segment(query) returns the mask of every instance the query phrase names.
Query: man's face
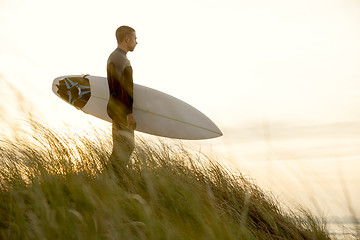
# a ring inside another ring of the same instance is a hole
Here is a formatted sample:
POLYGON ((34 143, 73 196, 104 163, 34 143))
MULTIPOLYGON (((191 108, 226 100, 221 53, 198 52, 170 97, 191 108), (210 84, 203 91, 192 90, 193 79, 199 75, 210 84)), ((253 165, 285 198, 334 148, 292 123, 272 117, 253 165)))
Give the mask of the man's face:
POLYGON ((130 35, 128 43, 128 47, 129 51, 133 51, 135 48, 137 44, 137 41, 136 32, 134 32, 130 35))

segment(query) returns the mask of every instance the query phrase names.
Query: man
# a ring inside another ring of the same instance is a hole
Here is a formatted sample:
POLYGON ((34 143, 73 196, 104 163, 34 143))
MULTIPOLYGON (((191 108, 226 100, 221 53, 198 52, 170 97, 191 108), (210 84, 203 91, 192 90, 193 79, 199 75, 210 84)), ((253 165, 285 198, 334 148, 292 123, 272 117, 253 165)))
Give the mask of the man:
POLYGON ((110 54, 107 64, 107 76, 110 93, 110 97, 107 109, 108 114, 112 120, 113 151, 110 157, 110 163, 115 170, 119 167, 123 168, 127 165, 134 148, 134 131, 136 127, 136 122, 133 116, 132 110, 133 100, 133 86, 132 69, 130 62, 127 58, 127 52, 134 50, 137 44, 136 32, 133 28, 126 26, 121 26, 116 30, 117 48, 110 54))

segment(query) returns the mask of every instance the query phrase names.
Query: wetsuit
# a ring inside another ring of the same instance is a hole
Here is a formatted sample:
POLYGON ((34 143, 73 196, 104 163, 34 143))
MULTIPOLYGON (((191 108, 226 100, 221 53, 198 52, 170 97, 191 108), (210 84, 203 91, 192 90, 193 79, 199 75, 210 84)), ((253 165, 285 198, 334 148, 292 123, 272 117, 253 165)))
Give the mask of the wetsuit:
POLYGON ((107 64, 107 77, 109 86, 110 96, 109 102, 107 106, 107 110, 108 114, 112 120, 113 151, 110 157, 110 161, 112 165, 120 163, 122 165, 126 165, 134 148, 134 131, 128 127, 126 116, 132 112, 133 98, 133 87, 132 68, 128 59, 127 60, 126 52, 117 47, 110 55, 107 64))

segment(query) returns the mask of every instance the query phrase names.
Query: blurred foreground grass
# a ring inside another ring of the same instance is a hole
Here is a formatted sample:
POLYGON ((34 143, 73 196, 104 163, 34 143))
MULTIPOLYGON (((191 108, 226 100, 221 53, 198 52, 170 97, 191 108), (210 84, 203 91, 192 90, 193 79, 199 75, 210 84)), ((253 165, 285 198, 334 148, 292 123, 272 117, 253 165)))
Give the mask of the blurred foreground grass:
POLYGON ((270 194, 265 192, 241 174, 234 175, 212 158, 202 154, 192 154, 180 144, 171 145, 159 142, 149 143, 137 138, 137 143, 132 159, 132 164, 118 177, 110 170, 104 170, 107 162, 111 145, 110 138, 83 135, 58 133, 32 120, 29 125, 30 132, 14 139, 1 139, 0 144, 0 181, 1 185, 0 206, 0 239, 7 239, 329 239, 329 235, 323 222, 306 211, 292 212, 281 208, 279 202, 270 194))

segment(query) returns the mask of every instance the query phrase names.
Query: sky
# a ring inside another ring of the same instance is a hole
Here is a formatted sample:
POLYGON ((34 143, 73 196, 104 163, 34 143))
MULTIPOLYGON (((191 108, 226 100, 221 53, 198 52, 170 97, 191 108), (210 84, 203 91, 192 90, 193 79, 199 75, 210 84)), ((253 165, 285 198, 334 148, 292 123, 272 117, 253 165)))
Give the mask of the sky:
MULTIPOLYGON (((0 83, 16 88, 23 96, 23 101, 17 104, 17 109, 30 109, 37 116, 50 124, 63 121, 74 127, 84 126, 85 120, 105 129, 108 125, 63 103, 51 91, 52 80, 58 76, 74 74, 86 74, 106 76, 106 60, 116 46, 114 31, 121 25, 129 25, 137 31, 138 45, 134 52, 127 54, 134 70, 134 82, 163 91, 191 104, 209 116, 224 132, 224 138, 200 143, 210 145, 254 177, 261 183, 272 189, 284 179, 275 177, 285 173, 303 177, 304 168, 309 169, 321 178, 336 184, 332 192, 344 190, 337 176, 344 176, 355 203, 360 197, 358 188, 360 179, 355 177, 355 169, 360 169, 359 159, 360 153, 356 147, 360 142, 360 100, 359 96, 360 80, 360 2, 356 0, 306 0, 302 1, 276 0, 272 1, 262 0, 249 1, 239 0, 185 0, 177 1, 153 0, 115 1, 65 0, 57 1, 35 0, 0 0, 0 83), (289 169, 302 170, 296 174, 289 169)), ((5 120, 15 119, 16 113, 11 106, 12 92, 2 92, 2 105, 8 106, 5 120)), ((344 208, 329 214, 341 215, 344 208)), ((275 193, 291 192, 288 187, 275 193)))

